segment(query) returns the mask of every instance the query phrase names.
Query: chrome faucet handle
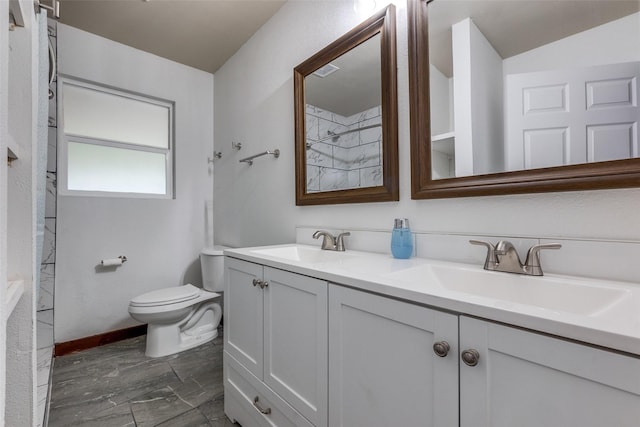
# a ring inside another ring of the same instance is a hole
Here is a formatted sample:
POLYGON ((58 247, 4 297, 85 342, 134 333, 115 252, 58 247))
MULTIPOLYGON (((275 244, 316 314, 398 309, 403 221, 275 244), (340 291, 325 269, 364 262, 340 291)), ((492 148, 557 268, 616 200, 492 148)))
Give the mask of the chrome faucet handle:
POLYGON ((541 266, 540 259, 539 255, 541 250, 546 249, 560 249, 562 244, 554 243, 549 244, 540 244, 532 246, 528 251, 525 263, 524 268, 527 273, 528 274, 536 276, 542 276, 543 272, 541 266))
POLYGON ((342 239, 346 236, 350 236, 350 232, 345 232, 339 234, 336 239, 336 251, 345 251, 344 239, 342 239))
POLYGON ((332 234, 327 231, 323 230, 319 230, 314 233, 312 237, 317 240, 321 236, 323 236, 323 239, 321 247, 324 250, 336 250, 336 239, 332 234))
POLYGON ((485 260, 484 269, 487 270, 494 270, 498 264, 495 251, 496 249, 492 243, 484 241, 476 240, 469 240, 469 243, 476 245, 481 245, 487 247, 487 255, 485 260))

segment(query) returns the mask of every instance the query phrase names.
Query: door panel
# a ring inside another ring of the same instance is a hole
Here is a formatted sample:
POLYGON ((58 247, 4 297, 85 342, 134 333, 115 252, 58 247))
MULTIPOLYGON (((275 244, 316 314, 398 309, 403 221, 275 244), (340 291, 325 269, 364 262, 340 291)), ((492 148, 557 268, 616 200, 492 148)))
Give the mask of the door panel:
POLYGON ((552 128, 529 130, 524 130, 524 161, 526 169, 560 166, 566 164, 570 149, 569 145, 570 141, 569 129, 563 127, 559 128, 552 128))
POLYGON ((589 162, 616 160, 638 157, 638 148, 637 123, 617 123, 604 125, 590 126, 587 127, 587 156, 589 162))

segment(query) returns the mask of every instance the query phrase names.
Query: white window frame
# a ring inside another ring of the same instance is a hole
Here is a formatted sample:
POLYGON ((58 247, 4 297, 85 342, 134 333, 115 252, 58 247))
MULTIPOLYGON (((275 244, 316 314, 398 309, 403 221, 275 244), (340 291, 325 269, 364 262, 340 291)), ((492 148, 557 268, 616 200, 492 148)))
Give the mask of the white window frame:
POLYGON ((174 126, 175 116, 174 111, 175 103, 157 98, 133 93, 120 89, 112 88, 68 77, 59 77, 57 94, 58 110, 57 131, 57 167, 58 195, 70 196, 127 198, 174 199, 174 194, 174 126), (167 108, 169 112, 168 148, 162 148, 104 139, 64 133, 64 85, 70 85, 118 96, 167 108), (146 152, 165 154, 166 181, 165 194, 127 192, 72 190, 68 189, 68 146, 72 142, 146 152))

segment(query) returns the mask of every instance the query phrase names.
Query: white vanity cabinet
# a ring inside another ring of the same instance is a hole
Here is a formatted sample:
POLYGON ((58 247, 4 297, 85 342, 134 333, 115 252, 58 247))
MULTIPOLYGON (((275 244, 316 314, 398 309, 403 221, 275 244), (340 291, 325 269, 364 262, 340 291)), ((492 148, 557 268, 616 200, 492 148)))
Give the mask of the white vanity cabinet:
POLYGON ((440 311, 331 284, 329 285, 329 426, 334 427, 346 427, 365 426, 369 427, 418 426, 450 427, 458 426, 458 316, 440 311), (437 343, 446 349, 445 340, 450 348, 440 357, 436 355, 432 347, 437 343))
POLYGON ((486 321, 460 316, 460 351, 476 350, 480 356, 475 367, 460 361, 460 427, 511 427, 568 426, 591 427, 613 426, 618 427, 640 427, 640 359, 573 342, 486 321))
MULTIPOLYGON (((428 305, 384 293, 385 289, 355 275, 341 276, 342 270, 332 274, 310 269, 306 276, 226 256, 226 275, 225 306, 225 413, 246 427, 262 426, 369 427, 540 427, 636 427, 640 426, 640 357, 488 320, 446 307, 447 299, 428 305), (333 284, 341 278, 345 283, 333 284)), ((272 264, 285 269, 286 263, 272 264)))
POLYGON ((340 286, 329 285, 329 423, 330 427, 365 426, 392 426, 529 427, 550 426, 565 427, 640 426, 640 359, 569 341, 492 322, 444 312, 340 286), (445 357, 437 357, 433 344, 449 343, 449 350, 445 357))
POLYGON ((228 257, 225 260, 226 285, 224 297, 225 323, 225 412, 240 422, 249 419, 254 421, 245 421, 247 427, 254 425, 279 426, 327 426, 327 326, 327 282, 316 279, 228 257))

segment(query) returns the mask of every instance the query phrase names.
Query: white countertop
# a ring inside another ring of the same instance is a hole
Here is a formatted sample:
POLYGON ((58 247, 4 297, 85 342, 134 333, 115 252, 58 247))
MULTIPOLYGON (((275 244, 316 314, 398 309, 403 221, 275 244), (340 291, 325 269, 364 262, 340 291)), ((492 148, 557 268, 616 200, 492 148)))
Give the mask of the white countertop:
MULTIPOLYGON (((318 262, 301 261, 265 254, 264 249, 296 247, 317 250, 314 246, 288 244, 272 246, 231 249, 225 249, 224 254, 231 257, 317 278, 330 282, 441 309, 500 322, 630 353, 640 356, 640 284, 555 275, 545 275, 543 280, 555 280, 587 287, 609 288, 625 293, 624 301, 596 314, 579 314, 556 308, 552 309, 458 291, 451 290, 421 273, 429 268, 461 269, 474 274, 503 275, 513 279, 516 287, 519 280, 528 280, 532 283, 539 279, 507 273, 484 272, 480 266, 416 258, 405 260, 394 259, 391 255, 346 250, 342 259, 336 252, 335 259, 328 262, 318 262)), ((572 301, 574 306, 580 301, 572 301)))

